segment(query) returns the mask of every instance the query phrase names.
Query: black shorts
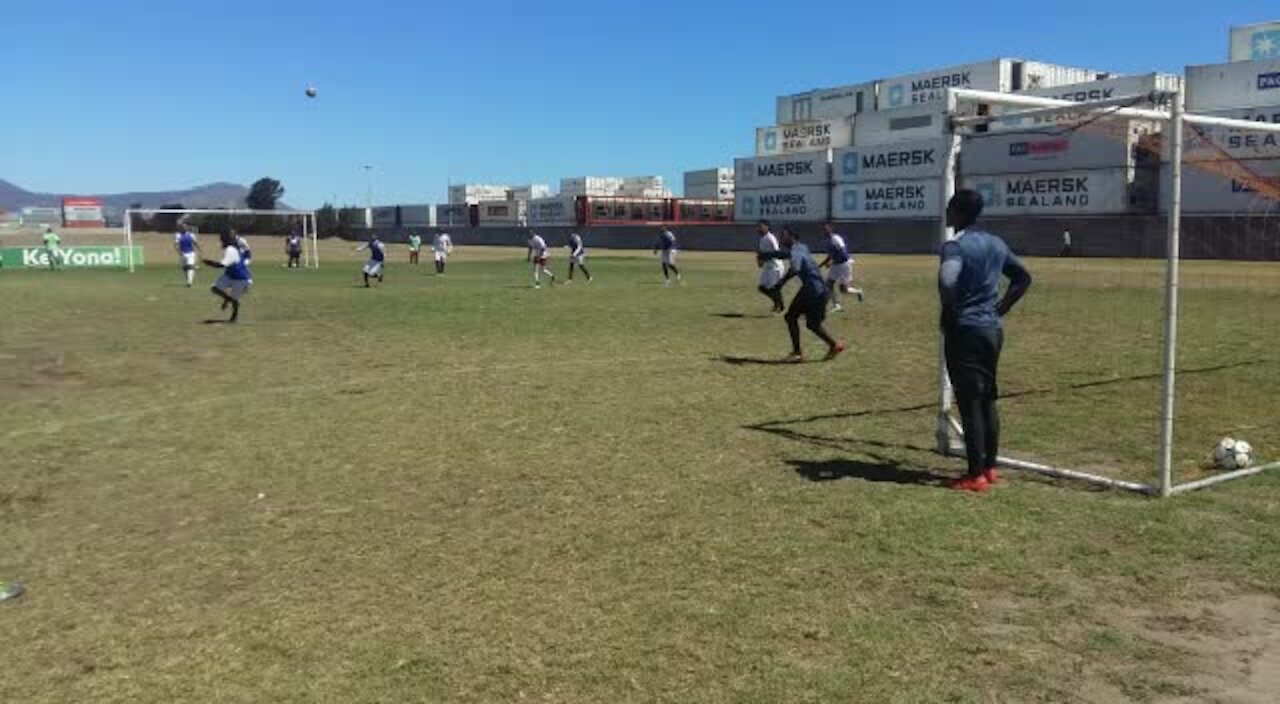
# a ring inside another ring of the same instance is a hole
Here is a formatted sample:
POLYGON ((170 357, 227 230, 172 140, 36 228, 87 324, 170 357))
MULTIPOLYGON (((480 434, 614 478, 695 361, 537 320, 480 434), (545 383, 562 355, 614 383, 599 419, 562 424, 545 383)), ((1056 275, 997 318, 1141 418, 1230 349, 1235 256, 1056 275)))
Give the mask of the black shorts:
POLYGON ((999 395, 997 378, 999 361, 1003 344, 1003 330, 999 327, 954 327, 944 331, 944 349, 949 376, 958 396, 996 399, 999 395))
POLYGON ((787 315, 794 317, 804 317, 808 322, 821 324, 825 319, 827 301, 825 296, 818 296, 807 292, 802 289, 792 300, 787 315))

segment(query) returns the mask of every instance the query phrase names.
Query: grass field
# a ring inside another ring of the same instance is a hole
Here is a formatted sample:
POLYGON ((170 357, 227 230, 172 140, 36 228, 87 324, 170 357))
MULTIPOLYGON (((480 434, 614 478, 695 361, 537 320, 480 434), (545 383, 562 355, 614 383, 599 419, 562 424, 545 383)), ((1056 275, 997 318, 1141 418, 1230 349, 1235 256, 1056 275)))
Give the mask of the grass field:
MULTIPOLYGON (((343 243, 326 243, 320 271, 284 271, 275 244, 256 246, 255 285, 237 326, 199 324, 218 313, 206 268, 188 291, 159 238, 151 240, 144 271, 0 271, 0 532, 0 579, 23 580, 30 593, 0 606, 0 700, 29 702, 1273 702, 1280 687, 1280 478, 1272 473, 1165 502, 1014 475, 986 496, 959 495, 940 486, 961 464, 932 454, 936 309, 932 258, 865 256, 858 263, 869 301, 831 320, 852 350, 832 364, 773 365, 789 348, 784 327, 756 292, 749 255, 685 253, 686 286, 664 290, 652 257, 596 251, 593 284, 532 291, 521 251, 460 249, 443 279, 409 267, 396 247, 385 287, 358 290, 359 258, 343 243)), ((1002 381, 1009 452, 1150 481, 1154 474, 1162 266, 1157 262, 1031 260, 1036 286, 1010 321, 1002 381)), ((1183 479, 1202 475, 1203 456, 1224 433, 1248 437, 1266 460, 1279 457, 1280 265, 1187 263, 1177 458, 1183 479)))

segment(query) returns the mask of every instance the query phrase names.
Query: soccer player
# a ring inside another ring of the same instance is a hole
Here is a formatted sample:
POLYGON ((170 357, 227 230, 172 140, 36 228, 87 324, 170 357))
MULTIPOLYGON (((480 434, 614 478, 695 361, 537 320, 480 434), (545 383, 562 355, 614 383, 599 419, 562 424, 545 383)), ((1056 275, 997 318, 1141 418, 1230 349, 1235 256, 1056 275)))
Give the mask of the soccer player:
POLYGON ((827 293, 821 270, 813 259, 807 246, 802 243, 797 233, 791 227, 783 227, 782 243, 783 251, 771 254, 769 258, 790 257, 790 269, 779 285, 783 285, 792 278, 798 278, 801 284, 786 313, 785 317, 792 344, 792 351, 786 361, 797 363, 804 361, 800 340, 799 319, 805 317, 806 327, 828 345, 827 361, 834 359, 846 349, 845 342, 834 339, 826 330, 823 324, 826 315, 827 293))
POLYGON ((1062 235, 1062 245, 1059 256, 1063 258, 1072 257, 1072 236, 1070 230, 1066 228, 1062 235))
POLYGON ((770 231, 770 223, 766 220, 759 220, 757 229, 761 237, 758 244, 757 263, 760 270, 758 285, 758 290, 773 302, 772 312, 776 314, 784 311, 785 307, 780 284, 786 273, 786 265, 781 259, 768 257, 781 250, 777 237, 770 231))
POLYGON ((415 231, 409 235, 408 241, 409 251, 409 263, 416 266, 419 262, 419 254, 422 242, 422 238, 415 231))
POLYGON ((939 274, 939 291, 946 364, 954 391, 964 430, 968 471, 966 476, 951 483, 953 489, 983 493, 997 479, 995 468, 999 444, 999 419, 996 404, 998 396, 997 371, 1003 340, 1002 319, 1023 296, 1033 282, 1030 273, 1003 240, 975 226, 984 206, 982 196, 973 190, 961 190, 954 195, 947 207, 947 224, 956 230, 956 237, 942 246, 939 274), (1000 298, 999 283, 1003 274, 1010 282, 1004 297, 1000 298))
POLYGON ((432 246, 433 250, 436 270, 437 274, 441 275, 445 274, 447 260, 453 249, 453 244, 450 235, 446 232, 442 231, 434 237, 432 246))
POLYGON ((585 265, 585 247, 582 238, 578 232, 573 232, 569 235, 567 247, 570 251, 569 262, 568 282, 572 282, 575 274, 575 266, 581 269, 588 282, 592 282, 593 278, 589 272, 585 265))
POLYGON ((247 262, 243 259, 236 235, 229 231, 219 235, 222 248, 222 260, 207 259, 203 260, 206 265, 225 270, 210 290, 222 300, 222 310, 230 306, 232 311, 227 323, 237 323, 240 307, 240 300, 252 285, 251 273, 247 262))
POLYGON ((545 273, 549 280, 549 285, 553 285, 555 281, 555 276, 547 266, 549 255, 549 249, 544 239, 535 232, 530 231, 530 237, 528 241, 528 248, 527 261, 531 261, 534 265, 533 276, 535 288, 541 288, 541 275, 545 273))
POLYGON ((303 249, 303 239, 301 233, 295 228, 286 239, 285 246, 285 251, 288 257, 287 268, 298 268, 302 265, 300 261, 303 249))
POLYGON ((49 267, 51 271, 56 270, 62 263, 63 256, 60 246, 60 237, 51 225, 44 225, 43 246, 48 262, 49 267))
POLYGON ((853 293, 861 303, 864 299, 863 290, 853 287, 853 257, 849 254, 845 239, 835 231, 832 223, 826 222, 823 227, 827 240, 826 247, 827 257, 819 267, 829 268, 826 281, 833 312, 839 312, 843 310, 840 300, 840 293, 853 293))
POLYGON ((363 270, 364 288, 370 288, 370 279, 375 278, 381 283, 385 282, 383 271, 385 256, 385 246, 375 232, 368 242, 363 244, 356 248, 357 252, 366 250, 370 251, 370 257, 364 265, 363 270))
POLYGON ((251 266, 252 253, 249 244, 245 238, 241 236, 233 230, 232 234, 245 266, 251 266))
POLYGON ((654 248, 654 255, 661 251, 661 258, 664 281, 664 285, 669 287, 671 283, 671 273, 675 274, 677 281, 682 281, 681 273, 675 263, 677 258, 677 243, 675 235, 667 228, 662 228, 654 248))
POLYGON ((184 224, 175 235, 174 242, 175 251, 179 254, 180 266, 183 272, 186 287, 190 288, 193 284, 197 253, 204 254, 190 227, 184 224))

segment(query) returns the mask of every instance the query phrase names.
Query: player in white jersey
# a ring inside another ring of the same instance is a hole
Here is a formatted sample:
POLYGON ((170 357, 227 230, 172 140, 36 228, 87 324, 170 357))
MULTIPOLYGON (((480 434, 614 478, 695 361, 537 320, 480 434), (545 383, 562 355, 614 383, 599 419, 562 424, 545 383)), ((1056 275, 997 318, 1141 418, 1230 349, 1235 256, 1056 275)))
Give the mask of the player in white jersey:
POLYGON ((766 220, 759 220, 757 229, 760 236, 757 252, 757 264, 760 269, 758 288, 760 292, 772 301, 773 305, 772 312, 776 314, 784 312, 786 308, 781 291, 781 283, 786 273, 787 265, 780 259, 767 256, 781 250, 777 237, 771 232, 770 223, 766 220))
POLYGON ((543 238, 535 232, 530 231, 530 237, 528 241, 528 251, 527 260, 533 263, 534 267, 533 272, 534 288, 541 288, 541 277, 544 273, 549 279, 549 285, 555 283, 555 276, 547 265, 549 257, 549 247, 543 238))
POLYGON ((834 312, 839 312, 843 310, 840 300, 840 293, 851 293, 857 296, 859 302, 864 301, 864 294, 861 289, 853 287, 853 267, 854 259, 848 250, 846 240, 835 231, 832 223, 826 222, 823 227, 826 240, 827 257, 820 266, 829 267, 826 280, 829 298, 834 312))
POLYGON ((204 254, 195 236, 190 227, 184 224, 174 236, 174 250, 179 254, 180 266, 184 275, 185 284, 189 289, 193 284, 197 258, 197 253, 204 254))
POLYGON ((232 311, 227 323, 237 323, 242 298, 248 291, 252 284, 252 276, 248 266, 248 262, 242 255, 242 250, 238 245, 234 233, 225 232, 220 235, 223 256, 220 260, 204 259, 204 263, 211 267, 223 269, 223 273, 211 288, 211 292, 221 299, 222 310, 231 307, 232 311))
POLYGON ((440 232, 434 237, 432 246, 437 275, 444 275, 448 258, 453 250, 453 244, 450 235, 446 232, 440 232))

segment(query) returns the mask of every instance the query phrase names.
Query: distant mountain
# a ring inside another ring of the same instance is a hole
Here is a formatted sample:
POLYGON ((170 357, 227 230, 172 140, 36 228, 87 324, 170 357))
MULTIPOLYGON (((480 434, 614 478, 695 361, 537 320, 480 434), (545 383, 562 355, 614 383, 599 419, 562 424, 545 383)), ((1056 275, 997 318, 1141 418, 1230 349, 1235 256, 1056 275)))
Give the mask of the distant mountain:
MULTIPOLYGON (((186 190, 151 192, 136 192, 113 194, 91 194, 77 193, 64 195, 93 195, 103 200, 105 209, 109 212, 120 212, 134 204, 152 208, 168 204, 179 203, 188 208, 220 208, 245 207, 245 198, 250 190, 245 186, 229 183, 213 183, 186 190)), ((49 207, 59 207, 64 194, 44 193, 33 193, 0 178, 0 210, 15 211, 26 206, 49 207)))

